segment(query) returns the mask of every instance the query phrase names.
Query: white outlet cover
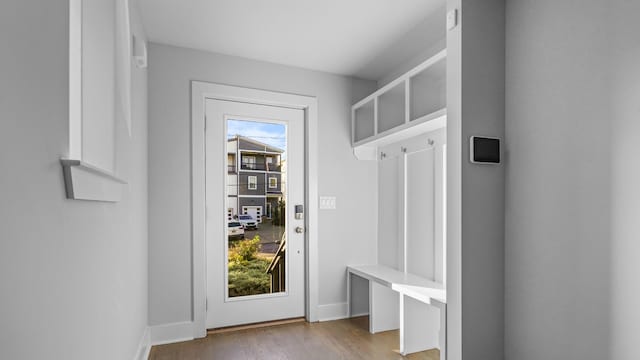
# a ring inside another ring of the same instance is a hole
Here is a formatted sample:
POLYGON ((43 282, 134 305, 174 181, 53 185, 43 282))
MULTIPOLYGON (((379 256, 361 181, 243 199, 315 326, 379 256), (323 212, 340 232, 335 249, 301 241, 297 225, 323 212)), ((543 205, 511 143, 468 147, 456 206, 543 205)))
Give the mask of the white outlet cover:
POLYGON ((447 29, 450 30, 454 29, 457 25, 458 17, 458 13, 457 9, 453 9, 447 13, 446 20, 447 25, 447 29))
POLYGON ((320 205, 320 209, 324 209, 329 210, 336 209, 336 197, 330 196, 321 196, 320 199, 319 203, 320 205))

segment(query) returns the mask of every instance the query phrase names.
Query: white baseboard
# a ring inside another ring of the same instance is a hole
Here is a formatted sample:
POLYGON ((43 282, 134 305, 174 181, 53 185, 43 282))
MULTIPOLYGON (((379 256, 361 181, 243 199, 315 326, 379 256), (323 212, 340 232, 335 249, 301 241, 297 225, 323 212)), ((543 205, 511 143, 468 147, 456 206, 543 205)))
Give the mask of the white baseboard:
POLYGON ((150 328, 146 326, 140 339, 138 347, 134 360, 148 360, 149 355, 151 347, 150 336, 150 328))
POLYGON ((321 305, 318 306, 318 319, 320 322, 324 321, 328 321, 342 319, 347 318, 347 314, 348 308, 346 301, 345 303, 341 303, 321 305))
POLYGON ((194 322, 188 321, 190 322, 183 322, 159 325, 151 326, 150 329, 150 345, 160 345, 184 341, 193 340, 194 338, 194 322))
MULTIPOLYGON (((340 303, 321 305, 318 306, 318 321, 322 322, 327 321, 338 320, 348 318, 348 309, 346 301, 345 303, 340 303)), ((362 312, 354 313, 350 316, 352 317, 366 316, 370 314, 366 311, 362 312)))
POLYGON ((370 314, 367 312, 362 312, 358 313, 355 313, 350 316, 352 317, 356 317, 367 316, 370 314))

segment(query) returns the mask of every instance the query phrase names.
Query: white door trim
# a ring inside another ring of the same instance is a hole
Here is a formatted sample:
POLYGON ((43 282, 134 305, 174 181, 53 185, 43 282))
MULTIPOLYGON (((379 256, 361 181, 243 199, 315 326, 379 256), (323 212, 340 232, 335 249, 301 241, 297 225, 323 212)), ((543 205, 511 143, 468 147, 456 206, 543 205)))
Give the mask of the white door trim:
POLYGON ((318 250, 318 142, 317 99, 314 97, 232 86, 198 81, 191 81, 192 114, 191 131, 191 162, 192 246, 192 307, 193 337, 197 338, 206 336, 206 294, 205 209, 205 99, 226 100, 301 109, 305 111, 305 159, 306 217, 305 226, 306 230, 305 279, 305 316, 307 321, 312 322, 318 321, 318 250))

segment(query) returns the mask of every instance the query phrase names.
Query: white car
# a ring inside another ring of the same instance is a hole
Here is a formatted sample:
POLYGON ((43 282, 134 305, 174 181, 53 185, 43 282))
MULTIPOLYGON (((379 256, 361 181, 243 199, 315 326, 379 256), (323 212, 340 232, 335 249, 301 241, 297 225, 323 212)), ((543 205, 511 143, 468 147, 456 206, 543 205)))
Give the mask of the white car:
POLYGON ((228 222, 228 235, 229 239, 243 239, 244 237, 244 229, 243 225, 239 222, 235 221, 232 221, 228 222))
POLYGON ((237 221, 241 223, 243 225, 244 229, 253 229, 257 230, 258 228, 258 224, 256 220, 250 215, 238 215, 238 217, 237 221))

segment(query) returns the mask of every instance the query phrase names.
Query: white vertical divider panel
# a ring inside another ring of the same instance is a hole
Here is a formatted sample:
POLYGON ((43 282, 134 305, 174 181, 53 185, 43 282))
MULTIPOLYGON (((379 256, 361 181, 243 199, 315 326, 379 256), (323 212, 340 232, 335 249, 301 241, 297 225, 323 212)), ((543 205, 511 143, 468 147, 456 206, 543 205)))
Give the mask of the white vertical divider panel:
POLYGON ((400 326, 400 316, 399 312, 400 300, 400 294, 388 287, 379 284, 374 281, 369 281, 369 297, 370 301, 369 308, 370 318, 369 329, 370 333, 376 333, 391 330, 397 330, 400 326))
POLYGON ((434 157, 435 152, 433 147, 406 154, 406 195, 406 235, 406 266, 407 272, 432 280, 435 278, 435 187, 434 179, 435 167, 434 157))
POLYGON ((398 253, 399 257, 398 262, 400 271, 407 272, 407 216, 406 218, 407 210, 406 204, 407 192, 406 180, 407 178, 407 159, 406 154, 404 152, 400 155, 398 177, 399 175, 398 184, 398 209, 401 209, 398 212, 398 253))
POLYGON ((404 295, 401 295, 400 312, 400 353, 404 355, 429 349, 441 347, 440 336, 441 321, 440 312, 438 308, 404 295))
POLYGON ((411 80, 412 79, 408 78, 404 81, 405 91, 405 118, 404 122, 409 123, 411 119, 411 98, 412 94, 411 87, 411 80))
POLYGON ((434 246, 434 281, 445 284, 446 282, 446 247, 445 243, 446 213, 445 197, 446 189, 446 144, 443 143, 445 136, 442 136, 442 139, 436 138, 434 146, 434 201, 435 208, 434 217, 434 233, 435 237, 434 246))
POLYGON ((375 97, 374 100, 374 136, 378 134, 379 128, 379 102, 378 97, 375 97))
POLYGON ((398 180, 399 162, 400 158, 392 157, 378 163, 378 264, 385 265, 401 271, 403 270, 402 258, 403 254, 401 247, 398 240, 399 224, 399 218, 398 214, 401 212, 398 191, 399 185, 398 180))

